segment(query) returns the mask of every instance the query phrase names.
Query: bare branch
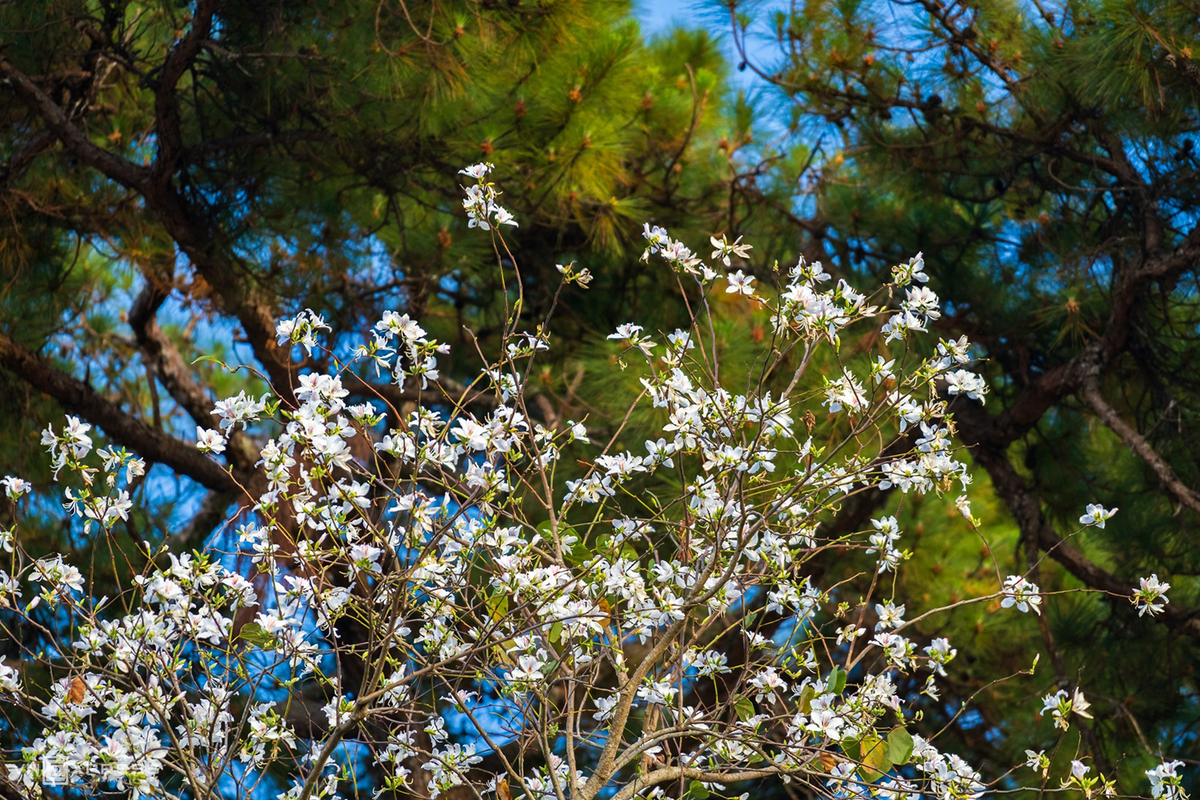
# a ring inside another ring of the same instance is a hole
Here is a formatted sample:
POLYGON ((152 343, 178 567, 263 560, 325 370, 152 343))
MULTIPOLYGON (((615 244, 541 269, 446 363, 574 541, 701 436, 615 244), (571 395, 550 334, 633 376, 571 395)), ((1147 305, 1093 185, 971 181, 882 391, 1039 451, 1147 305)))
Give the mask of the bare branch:
MULTIPOLYGON (((988 414, 979 406, 968 401, 956 404, 955 417, 964 441, 974 446, 971 450, 976 462, 986 469, 997 495, 1002 498, 1020 529, 1023 537, 1060 564, 1087 587, 1101 591, 1115 597, 1130 598, 1135 587, 1135 582, 1118 578, 1089 560, 1076 546, 1060 537, 1043 514, 1040 499, 1017 472, 1004 450, 980 444, 975 434, 977 428, 986 427, 988 414)), ((1200 641, 1200 617, 1195 611, 1171 603, 1155 618, 1172 628, 1200 641)))
POLYGON ((114 180, 129 188, 138 189, 144 185, 149 175, 147 170, 92 143, 70 120, 66 112, 61 108, 26 75, 0 55, 0 78, 13 87, 31 111, 37 114, 47 126, 70 151, 85 164, 97 169, 114 180))
POLYGON ((230 493, 240 492, 238 485, 222 467, 195 447, 153 428, 123 411, 115 404, 97 394, 91 386, 60 370, 20 345, 5 334, 0 334, 0 364, 31 386, 51 396, 69 413, 74 414, 100 427, 117 443, 141 455, 150 461, 162 463, 212 490, 230 493))
MULTIPOLYGON (((156 282, 151 275, 147 275, 147 282, 130 309, 128 320, 140 348, 150 361, 157 377, 170 394, 188 413, 197 424, 205 427, 216 428, 220 421, 213 413, 214 404, 208 392, 201 386, 175 346, 157 323, 156 311, 166 299, 169 287, 156 282)), ((246 482, 257 471, 255 465, 258 455, 253 442, 243 431, 235 431, 229 436, 226 454, 235 470, 246 482)))
POLYGON ((1163 458, 1138 431, 1124 421, 1103 397, 1098 380, 1093 377, 1085 381, 1081 391, 1080 396, 1100 419, 1119 437, 1126 446, 1140 456, 1153 471, 1165 487, 1178 501, 1194 511, 1200 513, 1200 495, 1193 491, 1182 482, 1163 458))

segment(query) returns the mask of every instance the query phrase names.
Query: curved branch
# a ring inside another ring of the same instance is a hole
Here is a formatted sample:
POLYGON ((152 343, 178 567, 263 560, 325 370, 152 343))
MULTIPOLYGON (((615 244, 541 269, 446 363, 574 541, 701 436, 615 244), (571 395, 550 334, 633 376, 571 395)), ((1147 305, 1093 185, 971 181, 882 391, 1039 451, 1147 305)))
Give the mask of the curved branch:
POLYGON ((179 81, 192 64, 212 29, 213 18, 217 5, 216 0, 200 0, 193 15, 190 30, 170 50, 161 70, 154 80, 155 97, 154 101, 157 150, 156 157, 150 169, 149 180, 156 184, 166 186, 178 164, 183 147, 178 98, 175 89, 179 81))
POLYGON ((1079 396, 1089 405, 1094 412, 1122 441, 1131 450, 1141 457, 1154 472, 1167 490, 1181 503, 1196 512, 1200 514, 1200 496, 1181 481, 1167 463, 1141 434, 1123 420, 1104 398, 1097 379, 1093 377, 1085 381, 1079 396))
POLYGON ((61 108, 26 75, 0 55, 0 78, 7 84, 13 87, 29 109, 35 113, 63 144, 69 150, 83 163, 100 171, 128 188, 138 189, 144 185, 149 174, 148 170, 106 150, 94 144, 73 124, 65 111, 61 108))
MULTIPOLYGON (((263 364, 277 394, 288 405, 294 404, 295 369, 290 361, 290 348, 278 346, 275 336, 275 320, 272 304, 260 291, 243 265, 213 255, 214 234, 197 221, 196 215, 170 183, 170 169, 165 178, 161 175, 164 163, 174 165, 178 154, 165 149, 149 168, 139 166, 94 144, 70 119, 60 107, 26 75, 0 56, 0 79, 13 87, 29 109, 38 116, 70 152, 84 164, 98 170, 109 178, 140 194, 167 232, 214 291, 220 307, 238 319, 258 360, 263 364)), ((160 77, 160 90, 180 67, 177 59, 191 50, 173 50, 163 73, 160 77)))
MULTIPOLYGON (((1113 596, 1130 597, 1136 587, 1133 582, 1118 578, 1091 561, 1075 546, 1059 536, 1042 512, 1040 499, 1017 472, 1004 450, 981 444, 975 434, 978 428, 987 425, 988 414, 979 406, 968 401, 955 404, 955 419, 964 440, 973 446, 971 452, 977 463, 987 471, 997 495, 1002 499, 1017 523, 1023 538, 1047 554, 1087 587, 1101 591, 1113 596)), ((1200 616, 1196 611, 1173 604, 1166 606, 1156 619, 1200 642, 1200 616)))
POLYGON ((7 335, 0 333, 0 365, 34 388, 54 398, 66 411, 100 427, 113 440, 153 462, 162 463, 214 491, 241 493, 240 488, 226 470, 194 446, 159 431, 123 411, 116 405, 101 396, 89 385, 55 367, 45 360, 21 346, 7 335))
MULTIPOLYGON (((128 322, 142 351, 150 361, 155 374, 171 396, 182 406, 197 424, 205 427, 216 428, 220 421, 213 413, 214 404, 208 392, 201 386, 173 343, 162 330, 156 319, 156 311, 166 299, 170 288, 154 281, 153 276, 147 276, 147 282, 133 303, 128 316, 128 322)), ((243 431, 237 430, 229 436, 226 454, 235 471, 245 483, 258 471, 255 465, 258 455, 251 440, 243 431)))

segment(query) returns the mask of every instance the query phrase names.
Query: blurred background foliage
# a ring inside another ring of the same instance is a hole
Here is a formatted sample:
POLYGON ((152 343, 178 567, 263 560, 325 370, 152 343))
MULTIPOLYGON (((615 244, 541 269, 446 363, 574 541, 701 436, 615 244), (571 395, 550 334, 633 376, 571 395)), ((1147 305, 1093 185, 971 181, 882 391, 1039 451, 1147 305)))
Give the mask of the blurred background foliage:
MULTIPOLYGON (((188 453, 195 425, 212 426, 206 402, 290 380, 298 369, 331 369, 330 354, 295 364, 273 344, 273 320, 312 307, 331 321, 330 352, 345 357, 386 308, 409 313, 454 348, 446 377, 470 382, 477 366, 474 346, 493 347, 516 289, 501 279, 490 237, 465 228, 458 168, 486 159, 519 226, 504 233, 519 266, 529 329, 543 319, 560 284, 555 265, 575 261, 597 276, 591 290, 565 289, 552 326, 553 347, 533 383, 546 424, 586 418, 594 441, 607 441, 638 389, 637 372, 603 336, 625 321, 668 330, 686 318, 672 274, 641 262, 643 222, 661 225, 705 256, 708 235, 742 236, 755 247, 744 267, 766 287, 802 254, 864 289, 919 250, 945 307, 936 332, 972 339, 993 391, 986 408, 959 406, 958 432, 975 460, 974 508, 982 536, 970 532, 945 499, 852 498, 826 526, 835 533, 896 512, 913 557, 894 590, 910 613, 997 589, 995 575, 1031 571, 1048 596, 1042 619, 972 604, 921 625, 922 637, 949 636, 959 652, 941 701, 924 701, 925 728, 992 777, 1023 761, 1026 746, 1122 772, 1121 792, 1146 792, 1138 773, 1162 755, 1200 762, 1197 662, 1200 481, 1197 260, 1200 254, 1196 135, 1200 114, 1200 12, 1183 0, 823 0, 697 4, 681 26, 649 38, 629 4, 604 0, 377 0, 168 1, 53 0, 0 4, 0 470, 34 480, 42 497, 18 534, 31 551, 90 551, 101 544, 62 526, 37 431, 69 412, 95 423, 102 438, 142 454, 155 465, 138 491, 128 536, 202 548, 243 496, 237 485, 207 478, 188 453), (1094 718, 1061 737, 1037 712, 1042 693, 1079 686, 1092 701, 1094 718), (1139 619, 1125 597, 1137 578, 1154 572, 1172 584, 1168 614, 1139 619), (1090 501, 1121 509, 1107 528, 1079 531, 1078 517, 1090 501), (1034 677, 1010 678, 1041 657, 1034 677)), ((751 361, 769 326, 761 313, 721 297, 714 305, 719 344, 732 363, 751 361)), ((868 558, 851 552, 817 566, 828 580, 862 581, 868 558)), ((654 414, 635 415, 620 444, 636 449, 654 414)), ((397 414, 431 398, 395 390, 383 396, 397 414)), ((228 463, 253 487, 254 461, 231 451, 228 463)), ((813 375, 837 375, 834 361, 814 365, 813 375)))

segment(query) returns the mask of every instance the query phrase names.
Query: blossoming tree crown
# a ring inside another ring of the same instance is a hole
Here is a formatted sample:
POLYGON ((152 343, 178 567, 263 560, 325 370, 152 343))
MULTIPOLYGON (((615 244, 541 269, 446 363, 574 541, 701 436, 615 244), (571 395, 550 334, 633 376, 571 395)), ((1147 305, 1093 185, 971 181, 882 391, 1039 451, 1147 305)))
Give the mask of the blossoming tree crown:
MULTIPOLYGON (((0 535, 8 565, 0 573, 4 625, 37 632, 22 665, 0 664, 0 693, 25 712, 24 747, 7 759, 7 779, 32 798, 54 783, 136 797, 240 797, 256 791, 285 800, 331 799, 363 790, 386 796, 569 800, 728 796, 747 781, 775 779, 820 796, 973 798, 1020 777, 984 774, 941 746, 921 720, 957 650, 947 638, 924 638, 917 624, 938 609, 910 617, 894 595, 895 576, 910 555, 897 517, 875 518, 865 530, 839 534, 823 524, 836 505, 864 492, 955 493, 965 535, 980 535, 965 492, 971 476, 952 443, 952 404, 985 402, 967 340, 937 340, 928 329, 941 312, 917 257, 894 268, 890 281, 867 296, 803 259, 765 289, 749 273, 750 245, 713 238, 712 262, 737 271, 719 272, 661 228, 645 226, 646 252, 678 275, 694 313, 682 328, 658 333, 628 322, 608 336, 643 373, 638 400, 658 414, 658 431, 633 449, 595 439, 585 422, 541 418, 529 398, 532 366, 549 345, 553 319, 526 333, 508 315, 502 345, 460 397, 443 388, 437 359, 448 350, 408 315, 387 312, 349 364, 300 376, 293 405, 243 394, 218 402, 219 430, 198 429, 195 446, 217 459, 236 430, 275 431, 260 449, 268 486, 228 530, 229 550, 176 554, 143 542, 138 577, 114 596, 95 596, 89 578, 63 554, 32 558, 12 530, 0 535), (770 313, 760 357, 745 368, 721 362, 709 299, 722 293, 770 313), (367 372, 386 375, 421 398, 406 410, 376 400, 350 405, 348 385, 367 372), (861 580, 822 586, 820 564, 851 553, 869 565, 861 580), (843 360, 842 337, 875 328, 874 353, 843 360), (832 420, 817 438, 817 412, 832 420), (817 360, 834 367, 814 378, 817 360)), ((71 419, 43 436, 72 515, 96 536, 110 533, 132 510, 127 485, 146 469, 139 458, 111 447, 94 452, 89 424, 71 419)), ((514 224, 482 164, 468 168, 465 207, 472 224, 502 242, 499 227, 514 224)), ((1044 597, 1028 576, 997 571, 993 594, 964 599, 1040 614, 1044 597)), ((278 324, 279 343, 311 351, 322 347, 325 320, 308 311, 278 324)), ((1090 713, 1078 688, 1046 696, 1041 713, 1065 730, 1090 713)), ((1075 759, 1057 786, 1091 795, 1112 790, 1114 779, 1075 759)), ((1148 773, 1153 797, 1181 799, 1180 762, 1169 760, 1148 773)), ((1169 586, 1152 575, 1129 593, 1141 612, 1161 612, 1169 586)), ((1026 775, 1044 788, 1051 758, 1030 749, 1026 775)), ((563 286, 588 287, 589 272, 560 264, 563 286)), ((1094 504, 1080 523, 1100 525, 1114 512, 1094 504)), ((4 484, 14 501, 31 488, 12 476, 4 484)))

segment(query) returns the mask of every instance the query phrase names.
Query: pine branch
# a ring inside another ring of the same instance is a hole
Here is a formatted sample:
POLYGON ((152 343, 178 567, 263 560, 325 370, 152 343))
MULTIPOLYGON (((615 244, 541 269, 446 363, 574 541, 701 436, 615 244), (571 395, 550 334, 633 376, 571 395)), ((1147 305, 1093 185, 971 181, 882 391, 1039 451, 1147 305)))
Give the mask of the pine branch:
MULTIPOLYGON (((209 394, 200 384, 172 341, 163 332, 156 319, 156 311, 166 299, 168 289, 147 276, 147 282, 135 300, 127 317, 139 347, 150 361, 156 377, 199 426, 215 429, 220 421, 213 413, 214 403, 209 394)), ((245 483, 255 477, 259 471, 255 466, 258 455, 253 443, 245 432, 237 430, 228 437, 226 454, 241 482, 245 483)))
POLYGON ((1195 512, 1200 513, 1200 496, 1188 487, 1179 479, 1166 461, 1140 433, 1121 418, 1114 408, 1107 403, 1100 389, 1098 380, 1093 377, 1085 381, 1079 396, 1091 407, 1096 415, 1115 433, 1127 447, 1141 457, 1154 472, 1168 492, 1180 502, 1195 512))
POLYGON ((60 370, 20 345, 5 334, 0 334, 0 364, 32 387, 53 397, 66 411, 102 428, 115 442, 136 452, 152 462, 162 463, 212 490, 229 493, 240 493, 240 487, 224 469, 194 446, 159 431, 121 410, 118 406, 102 397, 89 385, 60 370))
MULTIPOLYGON (((976 462, 988 472, 994 489, 1016 521, 1024 539, 1046 553, 1086 586, 1114 597, 1130 597, 1136 587, 1133 581, 1120 579, 1092 562, 1074 545, 1060 537, 1043 514, 1039 497, 1016 471, 1004 450, 980 444, 971 450, 976 462)), ((1200 642, 1200 613, 1171 603, 1154 619, 1200 642)), ((955 404, 954 413, 960 431, 967 442, 978 442, 977 430, 989 426, 989 415, 977 404, 966 401, 955 404)))

